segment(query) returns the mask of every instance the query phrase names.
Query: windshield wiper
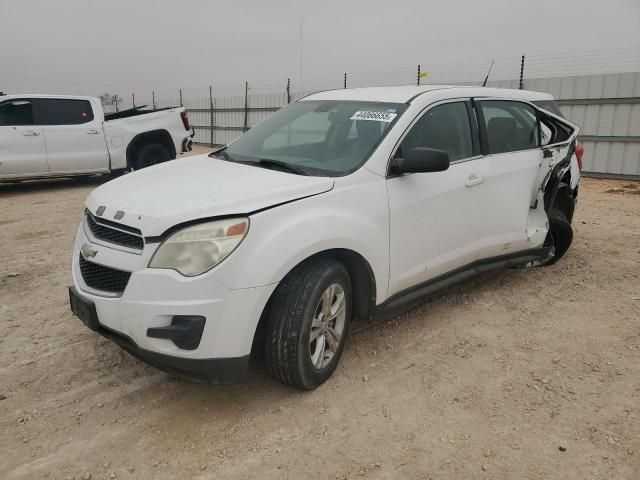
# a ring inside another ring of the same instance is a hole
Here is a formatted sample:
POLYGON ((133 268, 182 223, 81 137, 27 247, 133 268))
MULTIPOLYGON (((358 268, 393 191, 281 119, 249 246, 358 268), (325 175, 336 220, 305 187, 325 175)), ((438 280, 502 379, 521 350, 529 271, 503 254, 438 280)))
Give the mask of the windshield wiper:
POLYGON ((307 171, 301 167, 284 162, 270 159, 248 160, 239 160, 234 158, 226 152, 226 148, 210 153, 209 157, 213 158, 221 156, 227 161, 249 165, 254 165, 269 168, 277 169, 291 173, 305 176, 309 175, 307 171))
POLYGON ((261 159, 257 162, 246 162, 249 163, 256 163, 267 168, 274 167, 281 170, 300 175, 307 176, 309 175, 307 171, 301 167, 281 161, 269 159, 261 159))

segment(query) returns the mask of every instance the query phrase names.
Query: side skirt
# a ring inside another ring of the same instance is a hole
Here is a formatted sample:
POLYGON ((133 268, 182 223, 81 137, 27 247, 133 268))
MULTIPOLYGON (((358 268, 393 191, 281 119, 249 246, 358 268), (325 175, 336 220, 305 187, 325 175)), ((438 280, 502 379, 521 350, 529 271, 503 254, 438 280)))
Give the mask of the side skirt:
POLYGON ((411 304, 431 295, 438 291, 481 274, 501 269, 526 266, 530 262, 539 261, 547 257, 550 251, 550 247, 539 247, 496 257, 478 260, 469 264, 429 280, 423 283, 397 293, 376 307, 376 313, 380 314, 411 304))

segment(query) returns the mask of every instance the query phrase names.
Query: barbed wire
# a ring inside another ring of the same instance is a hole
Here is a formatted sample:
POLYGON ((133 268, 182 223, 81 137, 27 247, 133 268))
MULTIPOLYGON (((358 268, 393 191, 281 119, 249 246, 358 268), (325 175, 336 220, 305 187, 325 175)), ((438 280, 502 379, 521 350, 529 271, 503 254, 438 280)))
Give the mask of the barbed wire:
MULTIPOLYGON (((537 78, 640 71, 640 47, 632 46, 586 51, 535 53, 525 55, 524 80, 537 78)), ((93 90, 95 96, 106 91, 119 93, 124 103, 134 104, 130 94, 135 93, 135 104, 151 104, 153 95, 157 102, 178 101, 180 89, 184 100, 208 99, 208 85, 212 84, 215 98, 242 98, 244 93, 244 83, 237 86, 218 85, 228 80, 218 79, 209 84, 187 85, 181 88, 170 85, 150 85, 144 92, 139 88, 131 88, 129 92, 122 88, 116 88, 103 81, 85 81, 74 79, 57 79, 50 77, 18 76, 13 82, 21 83, 34 80, 45 85, 56 81, 69 86, 54 92, 47 89, 46 93, 76 93, 73 89, 93 90)), ((492 60, 494 64, 491 73, 491 81, 516 79, 519 75, 521 56, 510 55, 492 58, 463 58, 441 62, 429 62, 427 58, 420 62, 421 70, 428 74, 420 83, 462 83, 477 84, 482 82, 492 60)), ((294 75, 289 75, 291 91, 343 88, 345 72, 348 87, 391 85, 408 85, 416 83, 416 65, 403 65, 376 69, 316 72, 302 81, 294 75)), ((283 95, 288 81, 286 75, 280 82, 271 81, 267 84, 262 84, 259 78, 249 78, 249 95, 266 94, 283 95)))

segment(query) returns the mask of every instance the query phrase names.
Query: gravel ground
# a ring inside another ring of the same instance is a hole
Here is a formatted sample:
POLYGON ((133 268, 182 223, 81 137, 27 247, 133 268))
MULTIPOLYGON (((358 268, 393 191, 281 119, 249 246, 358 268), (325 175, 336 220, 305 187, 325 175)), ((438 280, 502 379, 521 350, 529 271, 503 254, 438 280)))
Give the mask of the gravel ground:
POLYGON ((531 479, 640 478, 640 183, 584 179, 576 218, 574 243, 566 257, 553 267, 500 272, 460 285, 426 304, 353 334, 337 373, 315 392, 301 393, 272 382, 258 361, 245 384, 222 387, 199 385, 178 380, 136 360, 83 326, 69 311, 66 286, 70 284, 71 245, 87 194, 104 180, 56 181, 0 186, 0 330, 0 477, 10 479, 196 478, 441 479, 531 479))

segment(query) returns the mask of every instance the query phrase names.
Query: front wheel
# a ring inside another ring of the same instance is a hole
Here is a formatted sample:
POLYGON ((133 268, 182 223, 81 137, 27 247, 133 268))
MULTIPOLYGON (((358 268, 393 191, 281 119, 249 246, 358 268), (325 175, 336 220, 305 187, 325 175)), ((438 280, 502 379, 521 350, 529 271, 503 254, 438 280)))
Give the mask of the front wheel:
POLYGON ((332 259, 315 259, 297 267, 278 285, 269 314, 269 323, 266 344, 266 355, 267 367, 272 376, 281 382, 302 390, 313 390, 329 378, 336 368, 344 347, 352 312, 352 294, 350 277, 344 265, 332 259))

